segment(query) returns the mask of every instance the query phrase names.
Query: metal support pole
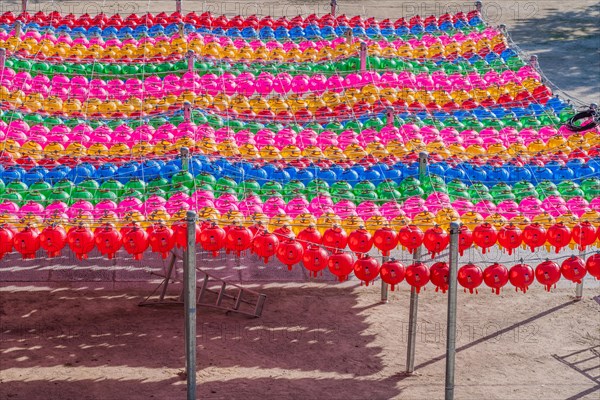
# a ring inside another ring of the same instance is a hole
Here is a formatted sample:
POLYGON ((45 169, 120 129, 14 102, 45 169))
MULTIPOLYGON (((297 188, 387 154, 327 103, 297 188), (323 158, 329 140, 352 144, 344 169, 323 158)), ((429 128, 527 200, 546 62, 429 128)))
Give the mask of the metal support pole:
MULTIPOLYGON (((385 304, 388 303, 388 284, 382 280, 381 281, 381 303, 385 304)), ((383 256, 382 259, 382 264, 388 261, 389 260, 389 256, 383 256)))
POLYGON ((449 287, 448 292, 447 334, 446 359, 445 396, 445 400, 454 400, 454 395, 455 360, 456 346, 456 325, 457 303, 457 282, 458 260, 458 248, 460 225, 456 222, 450 223, 450 247, 449 272, 448 283, 449 287))
POLYGON ((175 0, 176 6, 176 12, 181 13, 182 11, 182 0, 175 0))
POLYGON ((388 107, 386 110, 387 115, 387 119, 386 123, 388 127, 392 127, 394 126, 395 118, 394 111, 393 107, 388 107))
MULTIPOLYGON (((415 287, 411 287, 411 291, 409 311, 409 325, 407 351, 407 358, 406 373, 411 375, 414 371, 415 356, 416 344, 417 323, 418 305, 418 294, 415 287)), ((419 179, 421 182, 425 179, 428 155, 426 151, 419 153, 419 179)), ((414 250, 413 257, 413 262, 418 262, 421 256, 422 248, 420 246, 414 250)))
POLYGON ((19 38, 21 36, 22 28, 23 25, 21 21, 17 21, 16 20, 14 29, 15 31, 15 37, 19 38))
MULTIPOLYGON (((582 282, 577 284, 576 286, 575 301, 581 301, 583 297, 583 286, 584 288, 583 281, 582 282)), ((580 250, 579 255, 580 259, 581 258, 583 257, 585 252, 582 250, 580 250)))
POLYGON ((182 163, 182 170, 184 171, 188 171, 189 169, 189 149, 186 147, 182 147, 180 150, 180 155, 182 163))
POLYGON ((184 121, 186 122, 190 122, 191 118, 191 103, 187 102, 184 102, 184 121))
POLYGON ((475 3, 475 9, 479 12, 481 13, 483 5, 482 1, 478 0, 475 3))
POLYGON ((346 30, 344 34, 346 40, 348 44, 352 43, 353 37, 353 32, 351 28, 350 28, 346 30))
POLYGON ((336 16, 336 14, 337 0, 331 0, 330 7, 331 5, 331 10, 330 14, 333 16, 336 16))
POLYGON ((367 49, 367 44, 363 41, 361 41, 360 44, 360 72, 362 73, 366 72, 367 49))
POLYGON ((180 38, 184 38, 185 36, 184 24, 183 23, 179 23, 178 26, 178 33, 180 38))
POLYGON ((21 1, 22 5, 22 11, 23 13, 27 12, 27 10, 28 0, 23 0, 21 1))
POLYGON ((189 50, 186 55, 186 56, 188 60, 188 72, 189 72, 193 73, 194 69, 194 65, 195 57, 194 51, 190 50, 189 50))
POLYGON ((196 400, 196 284, 196 256, 195 237, 196 213, 193 211, 187 211, 187 248, 184 259, 184 297, 185 319, 186 364, 187 384, 187 400, 196 400))

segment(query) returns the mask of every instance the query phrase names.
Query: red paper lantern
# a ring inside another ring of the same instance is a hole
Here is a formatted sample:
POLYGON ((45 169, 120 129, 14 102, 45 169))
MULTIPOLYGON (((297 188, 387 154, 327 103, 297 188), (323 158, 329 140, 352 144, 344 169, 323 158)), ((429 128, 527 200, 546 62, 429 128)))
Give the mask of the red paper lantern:
POLYGON ((12 230, 8 228, 7 224, 2 224, 0 227, 0 259, 2 259, 6 254, 11 252, 13 248, 13 242, 15 234, 12 230))
POLYGON ((575 243, 578 244, 581 251, 585 251, 586 247, 592 245, 596 240, 597 232, 593 225, 588 221, 578 222, 573 228, 572 231, 572 237, 575 243))
POLYGON ((375 246, 382 252, 383 256, 388 256, 393 249, 398 245, 398 236, 396 232, 392 229, 388 227, 383 227, 376 230, 373 236, 373 241, 375 246))
POLYGON ((360 258, 365 254, 369 252, 372 248, 374 243, 373 239, 370 233, 365 229, 361 227, 361 228, 350 233, 348 237, 348 247, 360 258))
MULTIPOLYGON (((177 248, 187 249, 187 221, 179 221, 172 225, 172 229, 175 237, 175 244, 177 248)), ((195 238, 196 243, 200 243, 201 230, 199 226, 195 223, 195 234, 196 240, 195 238)), ((125 233, 122 234, 125 235, 125 233)))
POLYGON ((509 280, 511 284, 515 287, 515 291, 522 290, 525 294, 532 283, 533 283, 535 274, 533 268, 526 264, 517 264, 510 268, 509 275, 509 280))
POLYGON ((460 256, 462 256, 465 250, 469 249, 472 246, 473 242, 473 237, 472 233, 469 228, 465 225, 461 225, 459 232, 459 240, 458 238, 459 252, 460 256))
POLYGON ((22 254, 22 259, 35 259, 35 254, 40 247, 39 233, 38 233, 37 229, 29 226, 26 226, 25 228, 14 235, 13 243, 15 250, 22 254))
POLYGON ((443 294, 448 290, 449 284, 448 285, 449 275, 449 265, 445 262, 437 262, 432 265, 430 269, 430 277, 431 281, 436 287, 435 292, 441 290, 443 294))
POLYGON ((600 280, 600 253, 597 253, 588 258, 587 262, 586 263, 586 268, 589 273, 598 280, 600 280))
POLYGON ((70 248, 75 255, 79 260, 88 259, 88 253, 94 249, 95 245, 93 232, 88 228, 82 225, 71 228, 67 235, 67 240, 70 248))
POLYGON ((569 280, 576 283, 580 283, 587 273, 586 268, 584 261, 580 257, 572 256, 563 261, 561 265, 561 272, 564 277, 569 280))
POLYGON ((418 262, 408 266, 406 269, 406 273, 405 277, 406 281, 410 286, 414 287, 417 293, 420 293, 421 288, 425 286, 429 282, 430 278, 430 270, 424 263, 418 262))
POLYGON ((571 241, 571 233, 570 229, 561 222, 560 222, 553 225, 548 229, 547 236, 548 243, 555 247, 557 254, 564 247, 568 245, 571 241))
POLYGON ((101 254, 106 255, 109 260, 114 258, 115 254, 122 246, 122 235, 111 223, 106 223, 96 229, 94 233, 94 241, 97 247, 101 254))
POLYGON ((546 242, 547 238, 546 229, 538 223, 534 223, 525 227, 522 234, 522 238, 524 243, 534 252, 536 248, 543 246, 546 242))
POLYGON ((415 225, 410 225, 403 227, 399 230, 398 237, 399 244, 407 249, 411 255, 423 242, 424 234, 420 228, 415 225))
POLYGON ((543 262, 537 266, 535 272, 536 278, 541 284, 545 286, 545 289, 549 292, 552 286, 556 284, 559 280, 561 276, 560 268, 558 264, 552 261, 548 260, 543 262))
POLYGON ((297 237, 298 240, 306 250, 310 244, 320 245, 322 242, 322 237, 319 231, 313 226, 309 226, 301 231, 300 232, 297 237))
POLYGON ((319 246, 314 244, 310 244, 305 250, 304 254, 302 259, 304 267, 309 271, 310 276, 315 276, 324 269, 328 266, 329 254, 325 249, 319 246))
POLYGON ((277 250, 276 254, 278 259, 291 270, 293 265, 299 263, 302 259, 304 252, 304 248, 301 243, 296 240, 292 238, 288 238, 281 242, 277 250))
POLYGON ((253 249, 256 254, 264 259, 264 263, 267 264, 270 257, 276 254, 277 250, 279 246, 279 240, 275 234, 262 231, 253 239, 253 249))
POLYGON ((460 285, 464 287, 465 293, 468 289, 470 294, 474 293, 472 292, 478 293, 477 289, 483 281, 483 273, 480 267, 474 264, 470 263, 461 267, 458 271, 457 279, 460 285))
POLYGON ((482 253, 486 255, 487 249, 495 245, 497 241, 497 232, 493 225, 487 222, 483 223, 483 224, 476 226, 473 232, 473 240, 475 244, 482 249, 482 253))
POLYGON ((234 251, 238 257, 240 256, 242 251, 249 249, 252 243, 252 235, 251 231, 247 227, 241 226, 233 226, 228 230, 225 238, 225 242, 226 252, 234 251))
POLYGON ((449 237, 448 233, 438 226, 428 229, 425 233, 423 243, 425 247, 429 252, 432 256, 434 259, 436 255, 440 253, 448 246, 449 242, 449 237))
POLYGON ((161 253, 162 259, 166 259, 170 251, 174 248, 175 244, 175 235, 172 229, 168 227, 163 224, 157 224, 150 227, 148 231, 149 235, 149 244, 153 252, 157 253, 161 253))
POLYGON ((135 260, 141 260, 143 257, 143 253, 149 246, 149 237, 148 233, 144 230, 136 223, 132 227, 128 232, 124 234, 122 240, 123 246, 128 253, 132 255, 135 260))
POLYGON ((290 237, 294 237, 295 236, 293 232, 289 227, 288 225, 284 225, 274 230, 273 232, 278 238, 281 241, 290 237))
POLYGON ((330 256, 328 260, 328 266, 329 270, 333 275, 337 276, 340 282, 347 280, 348 276, 353 270, 354 260, 351 255, 347 252, 338 250, 330 256))
POLYGON ((358 279, 362 281, 361 284, 364 282, 367 287, 370 282, 377 278, 379 274, 380 270, 380 266, 377 260, 367 255, 360 259, 356 260, 353 267, 355 275, 358 279))
POLYGON ((66 246, 67 240, 67 233, 62 226, 57 225, 55 226, 48 226, 41 232, 40 237, 40 247, 47 251, 48 258, 56 257, 60 255, 62 249, 66 246))
POLYGON ((406 269, 403 264, 398 261, 399 260, 391 259, 381 264, 380 275, 383 281, 391 286, 391 290, 394 291, 396 285, 397 285, 404 280, 406 273, 406 269))
POLYGON ((322 244, 328 249, 343 249, 347 246, 348 238, 347 234, 342 228, 338 226, 333 227, 328 229, 324 232, 322 239, 322 244))
POLYGON ((499 295, 500 289, 508 283, 509 279, 509 272, 507 268, 503 265, 498 263, 494 263, 485 269, 483 273, 483 278, 486 285, 492 288, 492 292, 499 295))
POLYGON ((516 225, 510 224, 502 227, 498 233, 498 242, 502 247, 506 249, 509 255, 513 254, 513 250, 517 248, 521 245, 522 241, 522 232, 516 225))
POLYGON ((225 230, 213 223, 212 225, 201 230, 199 241, 201 245, 204 250, 212 252, 214 258, 217 256, 220 249, 224 246, 226 234, 225 230))

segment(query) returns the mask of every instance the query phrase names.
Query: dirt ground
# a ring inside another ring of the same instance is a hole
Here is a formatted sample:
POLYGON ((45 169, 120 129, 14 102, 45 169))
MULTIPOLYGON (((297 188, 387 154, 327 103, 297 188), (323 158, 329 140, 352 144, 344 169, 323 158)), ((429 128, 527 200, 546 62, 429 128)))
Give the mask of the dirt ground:
MULTIPOLYGON (((402 374, 405 369, 409 295, 406 285, 391 295, 389 305, 379 305, 379 286, 364 288, 352 283, 258 283, 252 285, 269 296, 263 317, 252 319, 200 308, 198 322, 199 399, 438 399, 444 395, 446 297, 429 289, 420 295, 415 377, 402 374)), ((183 311, 179 308, 141 308, 137 306, 149 289, 139 282, 118 285, 95 282, 70 282, 66 277, 64 282, 0 282, 0 400, 9 399, 94 399, 177 399, 185 397, 183 338, 183 311)), ((588 286, 582 302, 573 302, 573 288, 562 287, 548 294, 537 284, 526 295, 506 289, 499 297, 482 288, 480 295, 459 294, 456 399, 600 399, 600 285, 588 286)), ((599 1, 496 1, 485 1, 487 17, 493 24, 506 23, 513 39, 522 49, 539 54, 540 64, 549 79, 583 103, 600 102, 600 30, 599 1)), ((471 2, 423 1, 339 1, 341 13, 396 18, 402 15, 427 15, 470 8, 471 2)), ((210 10, 215 13, 291 15, 327 12, 329 1, 251 2, 195 2, 184 0, 184 9, 210 10)), ((172 1, 30 1, 31 8, 69 12, 118 12, 173 11, 172 1)), ((0 0, 1 12, 21 2, 0 0)), ((101 272, 90 270, 85 276, 90 277, 101 272)))

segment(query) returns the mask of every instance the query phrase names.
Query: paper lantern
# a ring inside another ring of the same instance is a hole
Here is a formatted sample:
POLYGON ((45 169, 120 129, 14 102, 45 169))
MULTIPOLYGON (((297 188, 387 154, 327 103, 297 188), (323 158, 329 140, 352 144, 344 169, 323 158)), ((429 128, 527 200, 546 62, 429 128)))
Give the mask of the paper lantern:
POLYGON ((442 252, 449 244, 449 237, 448 233, 438 226, 429 229, 425 232, 423 244, 432 256, 432 260, 438 254, 442 252))
POLYGON ((322 237, 322 243, 326 248, 330 250, 337 249, 344 249, 347 245, 348 240, 348 236, 342 228, 338 226, 334 226, 334 227, 327 229, 324 233, 322 237))
POLYGON ((525 294, 529 287, 533 282, 535 278, 535 274, 533 268, 526 264, 515 264, 509 271, 509 280, 511 284, 515 287, 515 291, 522 290, 525 294))
POLYGON ((52 225, 43 229, 39 236, 41 248, 45 250, 49 259, 60 255, 62 249, 66 246, 67 240, 67 233, 63 227, 58 225, 52 225))
POLYGON ((250 248, 252 241, 252 235, 251 231, 247 228, 243 226, 233 226, 226 231, 225 243, 225 247, 227 252, 233 251, 239 257, 242 251, 244 251, 250 248))
MULTIPOLYGON (((178 221, 173 224, 171 228, 173 231, 175 238, 175 244, 177 248, 187 249, 188 245, 187 234, 187 221, 178 221)), ((198 243, 200 242, 201 230, 199 226, 195 223, 195 242, 198 243)))
POLYGON ((470 263, 461 267, 458 271, 457 279, 460 285, 464 287, 465 293, 468 289, 470 294, 478 293, 477 289, 483 281, 483 273, 480 267, 474 264, 470 263))
POLYGON ((361 227, 361 228, 350 233, 348 237, 348 247, 360 258, 371 250, 373 246, 373 239, 370 233, 365 229, 361 227))
POLYGON ((411 255, 418 247, 422 245, 424 236, 424 232, 415 225, 408 225, 401 228, 398 233, 398 243, 407 249, 411 255))
POLYGON ((546 242, 547 238, 546 229, 538 223, 533 223, 525 227, 522 234, 523 243, 529 247, 533 253, 536 248, 543 246, 546 242))
POLYGON ((306 250, 310 244, 320 245, 322 242, 322 236, 320 232, 313 226, 308 226, 310 227, 306 228, 299 232, 297 239, 302 245, 306 250))
POLYGON ((388 227, 383 227, 378 229, 374 232, 373 239, 374 245, 381 251, 383 256, 388 256, 393 249, 398 245, 398 236, 396 232, 392 229, 388 227))
POLYGON ((147 232, 139 226, 140 225, 136 223, 123 235, 122 239, 123 247, 127 252, 133 256, 134 260, 140 260, 143 258, 143 254, 149 246, 149 236, 147 232))
POLYGON ((589 273, 598 280, 600 280, 600 252, 589 257, 586 263, 586 268, 589 273))
POLYGON ((407 283, 411 286, 414 287, 417 293, 420 293, 421 288, 422 288, 429 282, 430 278, 430 270, 424 263, 418 262, 407 266, 405 278, 407 283))
POLYGON ((0 260, 8 253, 12 252, 15 234, 12 230, 8 228, 7 224, 2 224, 0 227, 0 260))
POLYGON ((547 234, 547 240, 549 244, 555 247, 556 253, 559 253, 562 248, 568 245, 571 241, 571 232, 569 228, 561 222, 560 222, 553 225, 548 229, 547 234))
POLYGON ((459 233, 458 244, 459 252, 460 256, 463 256, 465 250, 469 249, 472 246, 473 242, 473 237, 472 233, 469 228, 465 225, 461 225, 459 233))
POLYGON ((97 228, 94 233, 94 241, 96 246, 101 254, 106 255, 109 260, 114 258, 115 254, 122 246, 122 236, 120 232, 110 223, 106 223, 97 228))
POLYGON ((497 240, 497 232, 493 225, 487 222, 480 225, 476 226, 473 232, 473 240, 476 245, 482 249, 482 253, 486 254, 487 250, 496 244, 497 240))
POLYGON ((436 286, 435 292, 440 290, 445 294, 449 287, 448 281, 449 279, 449 265, 445 262, 437 262, 432 265, 430 269, 430 279, 432 283, 436 286))
POLYGON ((304 267, 308 270, 310 275, 315 277, 323 270, 328 267, 329 253, 325 249, 317 245, 313 244, 309 244, 305 250, 302 259, 304 267))
POLYGON ((175 235, 172 229, 168 227, 163 224, 157 224, 152 226, 148 229, 149 237, 149 244, 151 248, 152 252, 159 253, 161 254, 162 259, 166 259, 170 251, 174 248, 175 244, 175 235))
POLYGON ((381 264, 380 275, 384 282, 390 285, 392 291, 395 291, 395 286, 402 282, 405 278, 406 270, 405 266, 397 260, 391 259, 381 264))
POLYGON ((71 228, 67 235, 67 241, 71 250, 79 260, 88 259, 88 253, 94 249, 95 245, 94 236, 92 231, 88 228, 82 225, 71 228))
POLYGON ((200 235, 199 241, 203 249, 206 251, 212 252, 213 257, 217 257, 219 250, 224 247, 226 234, 225 230, 220 227, 215 223, 213 223, 209 226, 201 230, 200 235))
POLYGON ((574 242, 579 246, 579 250, 585 251, 587 247, 592 245, 596 240, 597 232, 593 225, 588 221, 578 222, 573 228, 572 231, 572 237, 574 242))
POLYGON ((576 283, 580 284, 583 279, 587 273, 586 266, 584 262, 580 257, 572 256, 563 261, 561 265, 561 272, 564 277, 569 280, 576 283))
POLYGON ((492 288, 492 292, 499 295, 500 289, 508 283, 509 279, 509 272, 507 268, 503 265, 498 263, 494 263, 486 268, 483 273, 484 283, 488 286, 492 288))
POLYGON ((561 274, 559 265, 552 261, 548 260, 543 262, 536 267, 535 274, 536 278, 541 284, 545 286, 545 289, 549 292, 552 286, 556 284, 560 280, 561 274))
POLYGON ((507 251, 509 255, 512 255, 513 251, 521 245, 522 241, 522 233, 520 229, 514 225, 510 224, 502 227, 498 233, 498 238, 497 236, 498 244, 501 246, 507 251))
POLYGON ((279 246, 279 240, 275 234, 262 231, 255 236, 253 240, 253 249, 256 254, 264 259, 264 263, 267 264, 270 257, 276 254, 277 250, 279 246))
POLYGON ((276 253, 277 257, 282 263, 288 267, 288 270, 292 270, 292 266, 300 262, 302 259, 304 252, 304 248, 301 243, 296 240, 292 238, 287 238, 281 242, 278 248, 276 253))
POLYGON ((361 286, 363 281, 367 287, 370 282, 377 278, 379 276, 380 268, 379 262, 375 259, 367 255, 365 257, 356 260, 353 267, 354 272, 357 278, 361 281, 361 286))
POLYGON ((25 228, 14 235, 13 243, 15 250, 22 254, 22 259, 35 259, 35 254, 40 247, 39 233, 34 227, 26 226, 25 228))
POLYGON ((347 252, 337 250, 329 257, 328 262, 328 267, 330 272, 337 277, 340 282, 347 280, 349 274, 353 272, 354 260, 351 255, 347 252))

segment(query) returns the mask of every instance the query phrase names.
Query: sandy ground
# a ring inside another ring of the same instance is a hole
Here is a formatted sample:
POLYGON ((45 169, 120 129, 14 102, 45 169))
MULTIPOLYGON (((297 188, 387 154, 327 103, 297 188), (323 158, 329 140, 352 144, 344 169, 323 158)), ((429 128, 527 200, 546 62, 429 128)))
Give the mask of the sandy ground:
MULTIPOLYGON (((405 376, 408 290, 394 291, 389 304, 381 306, 377 288, 366 289, 352 285, 324 285, 264 284, 260 290, 269 296, 268 308, 261 319, 251 319, 202 308, 198 317, 199 399, 443 399, 444 388, 445 320, 445 296, 430 289, 421 294, 417 341, 416 376, 405 376)), ((1 292, 0 313, 2 317, 0 399, 169 399, 184 398, 185 385, 178 374, 183 371, 183 312, 176 308, 141 308, 137 305, 145 292, 134 290, 109 291, 99 288, 72 288, 65 284, 58 287, 4 287, 1 292)), ((600 387, 600 344, 598 291, 586 290, 584 301, 572 302, 571 291, 562 290, 549 294, 537 286, 525 295, 509 291, 497 296, 485 290, 478 295, 459 294, 456 393, 457 399, 598 399, 600 387), (579 371, 566 363, 576 364, 579 371)))
MULTIPOLYGON (((315 283, 285 283, 286 278, 300 282, 305 274, 265 268, 238 272, 241 279, 269 296, 263 317, 255 320, 201 308, 198 323, 199 399, 431 399, 444 397, 446 297, 429 289, 421 295, 417 347, 417 376, 405 376, 408 306, 408 287, 392 294, 388 305, 379 305, 379 287, 361 288, 352 282, 342 285, 315 283)), ((134 267, 92 260, 75 268, 68 256, 52 266, 44 259, 42 267, 9 259, 0 263, 0 399, 173 399, 185 397, 185 383, 178 374, 183 371, 183 314, 180 308, 156 309, 136 306, 148 291, 134 267)), ((548 294, 537 285, 524 295, 507 290, 497 297, 484 288, 478 296, 459 294, 456 399, 600 399, 600 288, 586 283, 583 302, 573 303, 570 284, 548 294)), ((506 23, 513 39, 522 49, 539 54, 541 66, 551 81, 585 103, 600 102, 600 46, 599 1, 486 1, 486 18, 494 24, 506 23)), ((471 2, 340 1, 340 12, 395 18, 402 15, 428 15, 470 8, 471 2)), ((230 14, 270 14, 276 16, 327 12, 329 2, 205 2, 184 0, 184 8, 230 14)), ((32 9, 115 13, 174 10, 174 2, 88 1, 30 1, 32 9)), ((0 11, 12 9, 20 2, 0 0, 0 11)), ((260 265, 249 260, 248 267, 260 265)))

